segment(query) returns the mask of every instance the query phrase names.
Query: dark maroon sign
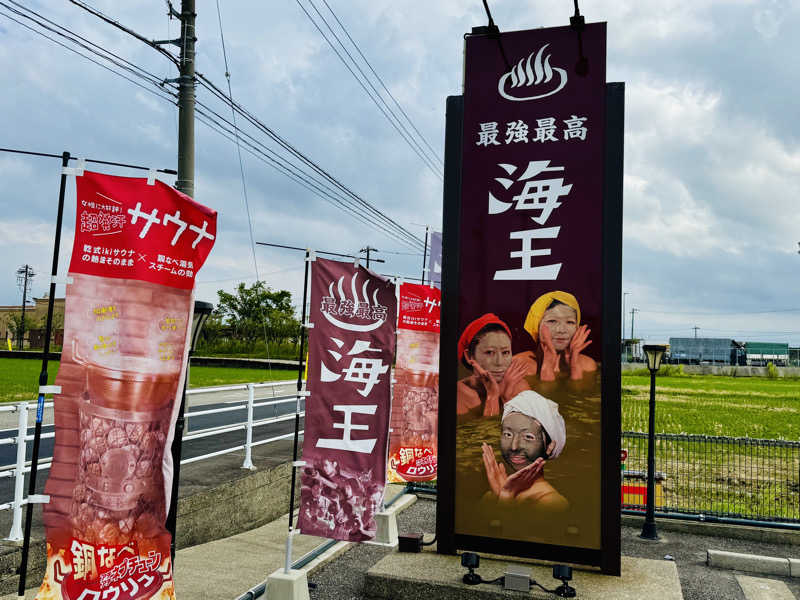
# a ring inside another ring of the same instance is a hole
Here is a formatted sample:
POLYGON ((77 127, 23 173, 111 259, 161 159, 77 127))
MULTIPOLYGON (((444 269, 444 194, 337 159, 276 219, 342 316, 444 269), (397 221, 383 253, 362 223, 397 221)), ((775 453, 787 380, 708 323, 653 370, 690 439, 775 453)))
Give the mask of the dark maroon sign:
POLYGON ((397 306, 394 284, 364 268, 353 264, 317 258, 312 264, 310 321, 313 325, 309 332, 309 358, 303 458, 306 464, 301 475, 301 499, 299 527, 304 534, 349 541, 361 541, 374 538, 376 529, 374 516, 382 502, 385 486, 391 386, 391 367, 394 359, 395 329, 397 306))
MULTIPOLYGON (((445 290, 443 300, 457 302, 458 345, 443 339, 442 362, 458 363, 457 382, 442 379, 441 397, 457 400, 446 409, 456 413, 455 447, 439 451, 455 453, 453 523, 457 548, 491 549, 482 541, 493 540, 492 551, 531 556, 556 556, 555 547, 578 549, 577 562, 593 561, 603 542, 601 344, 603 337, 603 235, 606 134, 605 23, 587 25, 580 35, 570 27, 566 27, 466 37, 457 290, 445 290), (588 74, 576 74, 581 49, 589 63, 588 74)), ((445 249, 449 233, 445 214, 445 249)))
MULTIPOLYGON (((497 40, 485 35, 466 38, 465 109, 463 132, 461 247, 461 328, 487 311, 502 317, 522 311, 522 304, 553 288, 569 292, 579 299, 582 316, 596 338, 600 335, 602 203, 605 102, 605 23, 587 25, 582 37, 584 53, 589 57, 589 74, 583 78, 575 74, 574 66, 578 59, 577 34, 569 26, 501 34, 504 51, 513 68, 509 73, 497 48, 497 40)), ((523 327, 523 319, 510 323, 515 352, 529 347, 523 327)), ((599 360, 599 344, 592 344, 586 351, 599 360)))

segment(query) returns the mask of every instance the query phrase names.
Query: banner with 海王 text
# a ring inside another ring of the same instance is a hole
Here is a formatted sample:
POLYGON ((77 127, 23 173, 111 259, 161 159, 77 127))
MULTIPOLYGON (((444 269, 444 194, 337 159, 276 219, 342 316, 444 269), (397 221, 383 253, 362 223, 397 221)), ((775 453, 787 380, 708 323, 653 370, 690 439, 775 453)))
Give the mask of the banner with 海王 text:
POLYGON ((386 464, 397 307, 394 283, 358 265, 318 258, 312 263, 311 277, 309 357, 303 451, 304 466, 301 475, 301 497, 298 527, 305 534, 349 541, 362 541, 375 538, 376 529, 375 515, 383 500, 386 478, 386 464))

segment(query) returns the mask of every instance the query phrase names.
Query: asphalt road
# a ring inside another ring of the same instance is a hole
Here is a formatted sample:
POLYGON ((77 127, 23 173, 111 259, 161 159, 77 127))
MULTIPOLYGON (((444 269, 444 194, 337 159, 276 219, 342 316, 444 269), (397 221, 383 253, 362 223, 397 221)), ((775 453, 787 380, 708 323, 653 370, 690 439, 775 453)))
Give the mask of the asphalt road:
MULTIPOLYGON (((204 429, 219 428, 235 424, 243 424, 246 420, 247 390, 228 390, 188 395, 187 428, 184 435, 190 435, 204 429), (193 413, 215 409, 241 407, 240 409, 192 417, 193 413)), ((296 383, 288 383, 272 388, 255 388, 255 404, 270 402, 269 405, 254 408, 254 421, 289 415, 295 412, 296 383), (281 399, 290 401, 280 403, 281 399)), ((247 432, 243 428, 235 431, 185 441, 182 450, 182 459, 192 458, 244 444, 247 432)), ((290 418, 279 422, 253 427, 253 443, 293 432, 295 420, 290 418)), ((0 478, 0 503, 12 501, 14 492, 14 476, 0 478)), ((17 448, 15 444, 0 445, 0 465, 15 465, 17 448)), ((41 439, 39 458, 40 462, 52 457, 54 437, 41 439)), ((39 470, 37 478, 37 493, 43 493, 48 470, 39 470)), ((0 430, 0 438, 17 436, 17 428, 0 430)), ((26 449, 26 459, 31 461, 33 441, 28 441, 26 449)), ((53 433, 53 424, 44 424, 41 433, 53 433)), ((52 410, 45 414, 44 421, 52 423, 52 410)), ((33 435, 35 430, 32 426, 28 428, 28 435, 33 435)), ((28 479, 26 475, 24 488, 27 494, 28 479)), ((302 417, 299 425, 302 430, 303 422, 302 417)), ((7 418, 3 426, 9 426, 7 418)))

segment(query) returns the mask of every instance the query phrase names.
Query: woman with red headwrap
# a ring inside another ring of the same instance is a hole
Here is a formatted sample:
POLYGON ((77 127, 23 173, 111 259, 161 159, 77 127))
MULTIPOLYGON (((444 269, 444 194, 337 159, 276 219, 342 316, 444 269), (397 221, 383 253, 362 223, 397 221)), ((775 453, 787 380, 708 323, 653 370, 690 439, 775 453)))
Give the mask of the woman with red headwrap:
POLYGON ((488 312, 467 325, 458 342, 458 354, 461 361, 474 374, 459 381, 457 388, 457 414, 459 423, 475 418, 500 415, 502 404, 521 391, 531 389, 524 377, 536 374, 536 362, 528 356, 512 357, 510 328, 498 316, 488 312))

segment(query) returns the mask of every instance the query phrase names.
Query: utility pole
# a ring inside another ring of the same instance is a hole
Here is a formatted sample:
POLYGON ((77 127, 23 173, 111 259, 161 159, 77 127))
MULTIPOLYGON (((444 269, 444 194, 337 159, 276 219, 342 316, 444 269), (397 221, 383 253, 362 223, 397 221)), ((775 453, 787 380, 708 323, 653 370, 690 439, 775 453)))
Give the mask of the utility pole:
MULTIPOLYGON (((362 253, 366 253, 366 267, 369 268, 370 264, 370 253, 373 252, 379 252, 379 250, 368 245, 366 246, 367 247, 362 249, 358 252, 362 253)), ((384 261, 380 261, 376 260, 376 262, 382 262, 384 261)))
POLYGON ((631 339, 633 340, 635 336, 634 335, 634 321, 635 313, 637 312, 641 312, 636 308, 632 308, 631 313, 631 339))
POLYGON ((191 197, 195 195, 194 183, 195 151, 194 135, 195 109, 195 40, 195 0, 182 0, 180 14, 175 14, 170 4, 170 14, 178 17, 181 23, 181 36, 178 40, 170 41, 180 46, 180 75, 177 80, 179 85, 178 98, 179 115, 178 122, 178 173, 175 188, 191 197))
MULTIPOLYGON (((427 260, 427 250, 429 234, 429 226, 425 225, 425 242, 424 247, 422 269, 421 284, 424 285, 425 283, 425 275, 427 268, 426 262, 427 260)), ((430 274, 431 279, 433 274, 430 274)))
POLYGON ((697 330, 700 329, 698 326, 694 326, 692 329, 694 330, 694 339, 697 339, 697 330))
POLYGON ((30 265, 26 264, 17 270, 17 281, 23 292, 22 305, 21 322, 18 334, 18 351, 23 349, 25 326, 25 314, 27 299, 27 294, 29 287, 29 283, 35 275, 33 268, 30 265))
POLYGON ((623 317, 622 322, 623 330, 622 337, 624 342, 625 338, 625 320, 624 316, 626 312, 625 308, 626 302, 626 296, 631 294, 627 292, 623 292, 623 317))

